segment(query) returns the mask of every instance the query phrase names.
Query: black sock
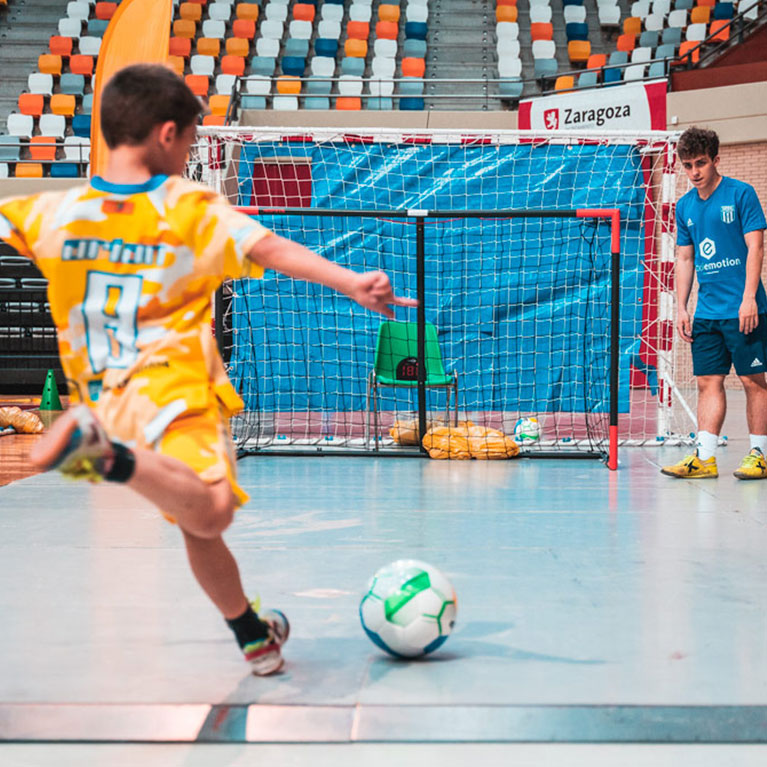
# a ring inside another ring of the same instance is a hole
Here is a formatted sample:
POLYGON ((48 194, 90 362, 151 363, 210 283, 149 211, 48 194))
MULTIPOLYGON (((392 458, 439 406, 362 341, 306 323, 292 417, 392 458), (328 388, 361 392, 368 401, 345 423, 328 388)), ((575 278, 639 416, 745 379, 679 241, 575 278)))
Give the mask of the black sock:
POLYGON ((113 442, 112 447, 114 451, 114 460, 110 471, 104 475, 105 479, 112 482, 125 483, 131 478, 135 470, 135 456, 132 450, 117 442, 113 442))
POLYGON ((264 639, 268 636, 268 626, 258 618, 257 614, 253 610, 249 604, 244 613, 238 617, 233 619, 227 619, 226 622, 233 632, 241 649, 244 649, 245 645, 264 639))

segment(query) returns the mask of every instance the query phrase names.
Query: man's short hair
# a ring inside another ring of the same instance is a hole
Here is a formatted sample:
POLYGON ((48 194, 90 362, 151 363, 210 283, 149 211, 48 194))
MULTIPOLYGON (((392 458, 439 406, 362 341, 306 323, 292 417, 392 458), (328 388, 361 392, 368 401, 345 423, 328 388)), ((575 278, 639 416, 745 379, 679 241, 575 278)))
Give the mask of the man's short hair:
POLYGON ((713 160, 719 154, 719 138, 715 131, 695 127, 691 127, 684 131, 679 140, 677 148, 677 153, 682 160, 691 159, 702 155, 706 155, 713 160))
POLYGON ((116 72, 103 89, 100 108, 101 128, 107 146, 111 149, 121 145, 137 145, 147 139, 154 127, 169 121, 175 122, 180 133, 196 121, 204 108, 201 102, 175 73, 164 65, 138 64, 126 67, 116 72))

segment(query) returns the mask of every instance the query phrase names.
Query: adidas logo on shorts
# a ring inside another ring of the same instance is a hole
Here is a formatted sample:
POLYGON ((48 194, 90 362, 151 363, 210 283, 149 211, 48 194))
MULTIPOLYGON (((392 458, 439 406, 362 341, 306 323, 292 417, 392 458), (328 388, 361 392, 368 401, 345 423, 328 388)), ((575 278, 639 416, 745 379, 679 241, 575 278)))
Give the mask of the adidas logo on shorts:
POLYGON ((752 362, 750 367, 755 367, 762 366, 763 363, 760 361, 758 357, 756 357, 752 362))

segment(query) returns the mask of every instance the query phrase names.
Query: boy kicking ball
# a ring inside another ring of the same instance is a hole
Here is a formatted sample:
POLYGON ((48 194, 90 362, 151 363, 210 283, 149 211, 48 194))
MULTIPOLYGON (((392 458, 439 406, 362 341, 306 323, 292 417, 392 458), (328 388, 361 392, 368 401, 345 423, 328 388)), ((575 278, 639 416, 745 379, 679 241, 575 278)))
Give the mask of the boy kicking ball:
POLYGON ((244 593, 237 565, 222 537, 237 508, 249 499, 236 482, 235 458, 228 422, 244 406, 228 379, 211 333, 211 296, 225 278, 260 277, 267 268, 333 288, 367 308, 393 318, 391 305, 414 306, 416 301, 395 296, 384 272, 354 273, 270 232, 249 217, 237 212, 211 190, 181 178, 203 106, 178 76, 162 66, 134 65, 117 72, 103 90, 100 122, 110 153, 106 174, 71 190, 0 201, 0 236, 35 262, 49 282, 49 303, 58 332, 61 360, 76 405, 60 417, 31 453, 31 460, 42 469, 56 469, 69 477, 124 483, 156 505, 182 532, 190 564, 197 581, 225 618, 255 675, 275 673, 283 664, 281 648, 289 633, 288 620, 277 610, 256 615, 244 593))
POLYGON ((691 345, 694 372, 698 390, 698 443, 696 451, 676 464, 662 468, 662 473, 677 478, 716 478, 718 474, 715 454, 726 411, 725 378, 733 365, 744 388, 751 448, 734 474, 739 480, 767 479, 767 381, 767 297, 761 278, 763 255, 763 233, 767 223, 755 190, 749 184, 718 174, 719 140, 714 131, 690 128, 680 138, 677 151, 683 168, 693 187, 676 205, 678 255, 675 274, 678 303, 677 331, 682 339, 691 345), (700 284, 694 321, 686 308, 695 276, 700 284))

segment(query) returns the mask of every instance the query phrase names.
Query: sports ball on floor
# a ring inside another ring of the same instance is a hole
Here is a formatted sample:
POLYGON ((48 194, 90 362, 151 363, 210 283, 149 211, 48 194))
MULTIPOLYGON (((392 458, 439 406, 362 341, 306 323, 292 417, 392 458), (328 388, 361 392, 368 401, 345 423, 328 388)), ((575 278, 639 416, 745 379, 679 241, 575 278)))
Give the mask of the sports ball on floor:
POLYGON ((519 444, 527 444, 535 442, 540 439, 541 429, 538 419, 534 417, 521 417, 515 423, 512 436, 515 442, 519 444))
POLYGON ((396 657, 414 658, 432 652, 443 644, 453 629, 457 608, 456 594, 450 582, 443 573, 431 565, 415 560, 399 560, 378 570, 371 580, 359 607, 362 626, 368 636, 377 646, 396 657))

